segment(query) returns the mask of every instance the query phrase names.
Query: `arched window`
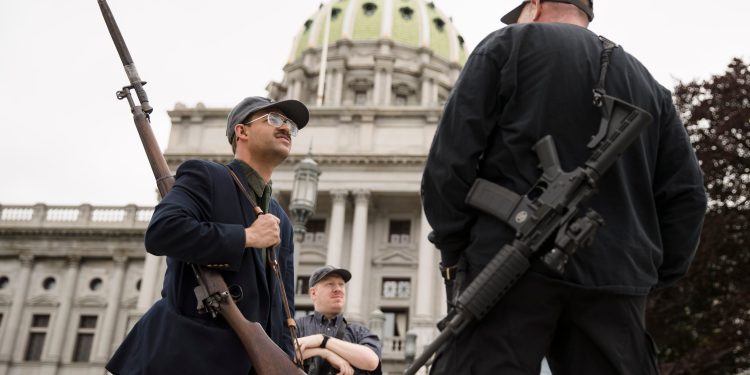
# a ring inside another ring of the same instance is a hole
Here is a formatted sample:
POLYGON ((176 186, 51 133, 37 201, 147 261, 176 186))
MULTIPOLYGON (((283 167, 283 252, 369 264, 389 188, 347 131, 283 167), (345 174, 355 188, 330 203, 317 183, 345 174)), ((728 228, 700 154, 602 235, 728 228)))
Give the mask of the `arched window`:
POLYGON ((90 290, 95 291, 99 290, 102 287, 103 283, 102 279, 97 277, 90 281, 89 286, 90 290))
POLYGON ((341 13, 341 9, 337 7, 333 7, 331 11, 331 19, 333 20, 337 19, 337 18, 340 14, 341 13))
POLYGON ((434 18, 433 21, 437 29, 437 30, 442 32, 444 29, 445 23, 442 19, 438 18, 434 18))
POLYGON ((364 4, 363 3, 362 9, 363 7, 364 14, 368 16, 372 16, 377 10, 377 5, 373 3, 369 2, 364 4))
POLYGON ((56 285, 56 281, 54 277, 48 277, 44 279, 42 285, 45 290, 49 290, 54 288, 56 285))
POLYGON ((407 20, 411 20, 413 16, 414 12, 414 11, 412 8, 408 7, 401 7, 399 10, 400 13, 403 19, 407 20))

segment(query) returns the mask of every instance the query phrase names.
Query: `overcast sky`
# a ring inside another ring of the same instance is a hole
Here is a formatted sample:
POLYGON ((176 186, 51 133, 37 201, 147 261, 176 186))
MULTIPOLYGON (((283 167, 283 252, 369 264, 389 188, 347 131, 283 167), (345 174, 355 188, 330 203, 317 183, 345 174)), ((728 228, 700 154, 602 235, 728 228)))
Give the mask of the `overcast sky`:
MULTIPOLYGON (((128 82, 95 0, 0 0, 0 205, 46 203, 51 205, 91 203, 97 205, 156 204, 155 184, 126 102, 116 100, 114 93, 128 82)), ((192 106, 200 102, 212 107, 231 107, 244 96, 264 94, 268 81, 281 79, 294 36, 321 2, 310 0, 218 0, 214 1, 110 0, 110 4, 142 79, 149 82, 146 89, 155 110, 151 122, 161 146, 166 147, 170 124, 166 112, 179 102, 192 106)), ((639 58, 662 84, 671 89, 677 80, 703 79, 723 71, 733 57, 750 58, 749 26, 750 2, 744 0, 688 1, 668 0, 597 0, 592 30, 611 39, 639 58)), ((501 26, 499 18, 519 1, 491 0, 434 0, 437 7, 450 16, 471 49, 487 34, 501 26)))

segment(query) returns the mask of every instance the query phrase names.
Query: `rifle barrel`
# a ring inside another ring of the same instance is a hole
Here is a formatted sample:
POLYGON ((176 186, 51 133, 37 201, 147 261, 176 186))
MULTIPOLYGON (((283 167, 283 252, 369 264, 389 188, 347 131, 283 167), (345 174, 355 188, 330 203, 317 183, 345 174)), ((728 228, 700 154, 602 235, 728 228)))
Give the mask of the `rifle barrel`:
POLYGON ((106 0, 98 0, 99 5, 104 19, 108 29, 119 55, 131 85, 135 91, 141 105, 143 112, 147 115, 151 113, 153 109, 150 104, 143 86, 146 82, 142 81, 139 76, 133 60, 121 34, 120 30, 106 0))

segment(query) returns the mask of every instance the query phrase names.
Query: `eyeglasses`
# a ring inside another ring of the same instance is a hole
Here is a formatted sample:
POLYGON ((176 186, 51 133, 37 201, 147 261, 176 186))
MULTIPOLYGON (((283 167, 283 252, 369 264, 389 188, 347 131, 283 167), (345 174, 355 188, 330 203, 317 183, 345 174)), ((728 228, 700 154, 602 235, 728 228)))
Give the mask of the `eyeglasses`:
POLYGON ((288 124, 290 131, 292 137, 296 136, 299 130, 299 129, 296 123, 290 119, 278 113, 274 112, 271 112, 267 114, 248 122, 244 123, 244 125, 249 125, 254 122, 258 121, 264 118, 267 118, 267 123, 272 126, 276 128, 280 128, 284 124, 288 124))

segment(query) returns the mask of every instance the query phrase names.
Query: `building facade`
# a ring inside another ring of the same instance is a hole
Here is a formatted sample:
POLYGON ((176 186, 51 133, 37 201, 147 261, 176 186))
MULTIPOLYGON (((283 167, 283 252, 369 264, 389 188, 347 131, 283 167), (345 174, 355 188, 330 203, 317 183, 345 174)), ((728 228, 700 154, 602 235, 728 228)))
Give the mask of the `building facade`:
MULTIPOLYGON (((369 324, 382 337, 384 373, 402 373, 406 363, 406 337, 415 335, 417 352, 436 335, 435 322, 445 314, 445 295, 437 268, 439 255, 427 238, 430 228, 424 216, 419 197, 421 173, 443 106, 467 56, 462 39, 446 15, 425 0, 332 0, 303 22, 293 43, 282 81, 268 84, 268 96, 277 100, 295 98, 307 104, 312 115, 308 126, 294 139, 291 157, 273 174, 274 195, 285 208, 289 204, 296 164, 311 154, 320 169, 317 206, 297 244, 296 304, 298 316, 313 310, 307 292, 307 280, 314 269, 327 263, 349 269, 354 274, 347 287, 347 320, 369 324)), ((101 374, 104 363, 142 312, 159 296, 165 263, 163 259, 146 254, 141 240, 153 207, 49 207, 41 204, 31 207, 0 205, 0 374, 101 374)), ((178 104, 169 113, 173 125, 165 155, 172 171, 187 159, 197 158, 226 163, 232 159, 225 135, 228 108, 190 107, 178 104)))

